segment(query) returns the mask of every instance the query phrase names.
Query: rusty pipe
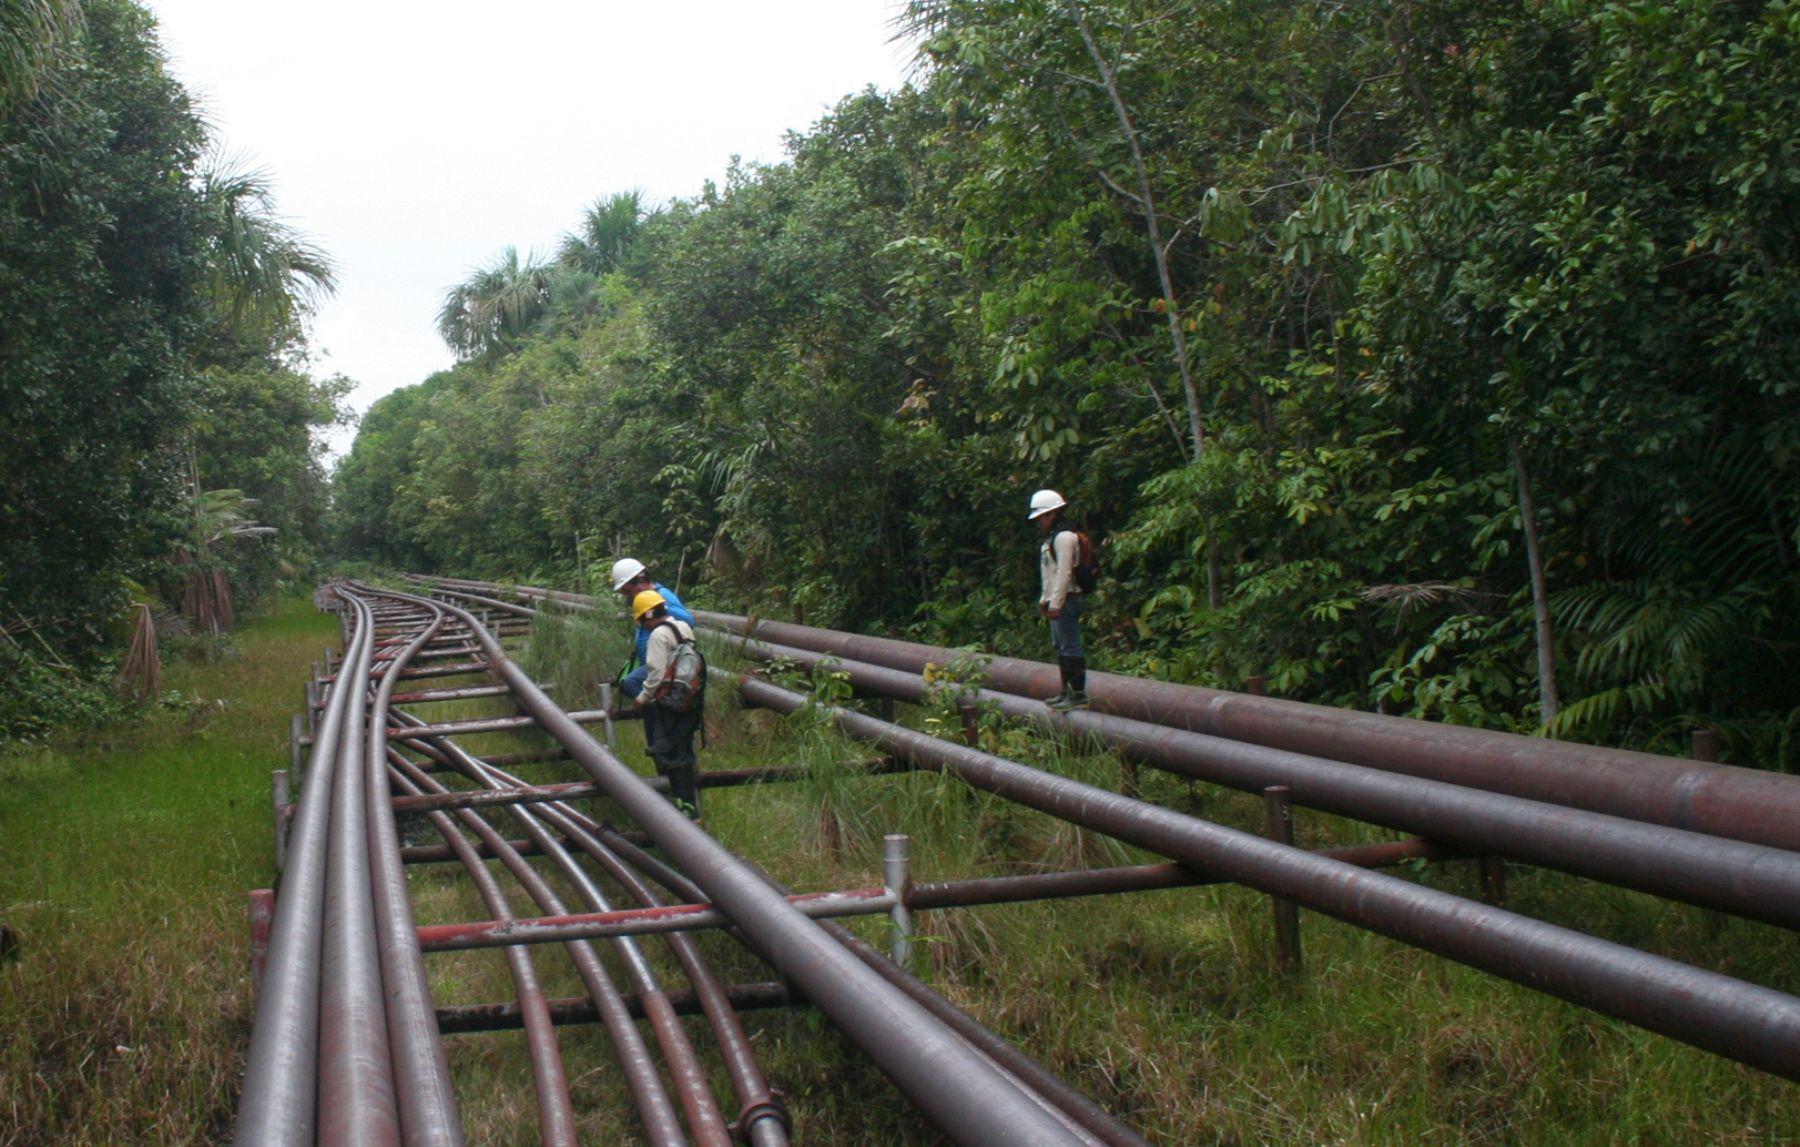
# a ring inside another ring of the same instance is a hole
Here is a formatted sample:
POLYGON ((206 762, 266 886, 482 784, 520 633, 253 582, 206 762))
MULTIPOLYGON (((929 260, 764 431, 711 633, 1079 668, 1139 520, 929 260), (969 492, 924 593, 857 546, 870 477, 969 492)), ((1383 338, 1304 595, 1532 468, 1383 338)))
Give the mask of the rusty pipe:
MULTIPOLYGON (((351 690, 333 690, 308 759, 306 778, 290 832, 287 865, 282 876, 234 1131, 238 1147, 309 1147, 315 1141, 321 938, 333 786, 351 690)), ((346 644, 346 660, 359 664, 367 658, 372 634, 362 626, 346 644)))
MULTIPOLYGON (((319 1010, 318 1139, 322 1145, 352 1144, 358 1147, 388 1147, 401 1141, 367 845, 366 771, 368 767, 365 714, 371 659, 367 648, 349 669, 350 677, 337 686, 352 700, 344 721, 338 768, 333 781, 331 833, 327 863, 319 1010)), ((358 630, 373 630, 373 616, 361 596, 346 596, 358 630)))
MULTIPOLYGON (((419 948, 397 828, 389 798, 386 731, 388 710, 399 678, 391 671, 382 677, 369 711, 365 796, 368 828, 367 845, 390 1045, 404 1141, 411 1147, 457 1147, 465 1141, 442 1038, 436 1025, 422 953, 419 948)), ((442 611, 434 605, 417 635, 391 663, 397 670, 437 635, 445 620, 442 611)))
MULTIPOLYGON (((1789 927, 1800 927, 1800 854, 1777 849, 1269 748, 1093 712, 1054 713, 1041 704, 1015 695, 977 689, 968 696, 1009 716, 1112 747, 1127 758, 1187 777, 1258 793, 1271 784, 1288 786, 1299 804, 1410 832, 1473 851, 1494 851, 1524 861, 1789 927)), ((744 650, 756 658, 784 657, 812 667, 829 658, 857 689, 914 703, 924 700, 925 684, 917 675, 800 649, 751 640, 744 650)))
MULTIPOLYGON (((565 942, 565 949, 599 1011, 643 1121, 649 1141, 659 1147, 675 1147, 685 1143, 679 1121, 648 1048, 624 1007, 622 995, 592 947, 580 939, 565 942)), ((506 842, 499 832, 472 810, 459 810, 457 816, 508 870, 534 900, 551 911, 561 911, 563 906, 548 884, 506 842)), ((389 763, 422 791, 443 787, 396 754, 390 754, 389 763)))
MULTIPOLYGON (((1530 987, 1789 1079, 1800 1080, 1800 998, 1325 858, 1018 764, 853 712, 829 708, 829 717, 844 733, 930 767, 941 768, 984 790, 1179 861, 1207 868, 1232 880, 1530 987)), ((785 713, 803 708, 809 699, 756 679, 743 679, 739 686, 749 702, 785 713)))
POLYGON ((665 800, 644 785, 633 772, 566 716, 505 654, 493 638, 481 638, 493 668, 515 690, 521 703, 576 760, 707 894, 818 1006, 933 1122, 958 1141, 972 1145, 1081 1143, 1082 1138, 966 1045, 949 1028, 872 972, 828 937, 665 800))
MULTIPOLYGON (((1094 710, 1193 732, 1789 850, 1800 850, 1800 777, 1637 752, 1563 742, 1090 671, 1086 684, 1094 710)), ((703 626, 917 674, 929 663, 943 665, 971 656, 965 651, 696 610, 703 626)), ((993 688, 1025 697, 1049 698, 1061 681, 1056 666, 1013 658, 981 657, 982 673, 993 688)))
MULTIPOLYGON (((548 1147, 573 1147, 577 1142, 574 1112, 565 1069, 553 1027, 551 1012, 528 949, 513 947, 505 950, 518 1001, 510 1013, 525 1033, 539 1113, 538 1121, 540 1141, 548 1147)), ((427 817, 462 862, 484 902, 497 918, 510 917, 511 909, 498 882, 448 815, 432 811, 427 817)), ((399 791, 417 794, 424 790, 391 764, 389 774, 399 791)), ((434 1011, 434 1020, 443 1031, 439 1013, 434 1011)))

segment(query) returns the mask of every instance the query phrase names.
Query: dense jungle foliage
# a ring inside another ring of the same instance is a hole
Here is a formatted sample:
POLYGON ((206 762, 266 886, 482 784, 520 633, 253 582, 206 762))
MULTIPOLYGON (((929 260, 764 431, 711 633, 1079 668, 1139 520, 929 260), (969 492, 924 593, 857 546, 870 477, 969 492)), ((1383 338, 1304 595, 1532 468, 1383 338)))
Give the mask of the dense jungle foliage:
POLYGON ((330 263, 278 220, 266 176, 221 159, 188 95, 167 73, 149 13, 125 0, 30 0, 0 7, 0 671, 10 682, 0 709, 0 741, 114 709, 106 678, 122 652, 131 602, 152 606, 168 626, 183 605, 209 630, 235 594, 240 605, 314 559, 322 543, 327 481, 312 431, 338 421, 348 381, 308 375, 303 329, 309 301, 332 284, 330 263))
POLYGON ((1056 486, 1104 541, 1106 580, 1093 626, 1106 660, 1125 669, 1238 687, 1258 675, 1275 693, 1421 716, 1674 749, 1694 725, 1718 726, 1735 760, 1791 768, 1800 716, 1799 166, 1800 6, 1787 0, 1379 0, 1375 2, 914 0, 901 20, 920 51, 915 85, 848 96, 771 166, 738 165, 723 183, 652 212, 632 193, 599 200, 551 259, 506 252, 448 292, 440 326, 462 362, 373 408, 335 486, 345 552, 409 568, 571 580, 625 551, 653 561, 663 580, 707 581, 699 596, 840 626, 900 628, 939 639, 1037 651, 1028 492, 1056 486))

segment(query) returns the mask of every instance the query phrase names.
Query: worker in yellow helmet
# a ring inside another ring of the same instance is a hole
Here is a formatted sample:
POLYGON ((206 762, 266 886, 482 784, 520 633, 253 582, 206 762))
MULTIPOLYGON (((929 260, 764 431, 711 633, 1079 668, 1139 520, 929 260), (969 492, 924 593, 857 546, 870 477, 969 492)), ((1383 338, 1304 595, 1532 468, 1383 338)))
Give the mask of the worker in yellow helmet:
POLYGON ((659 774, 668 780, 671 800, 691 818, 699 820, 698 763, 693 741, 702 721, 706 671, 705 661, 696 645, 692 625, 671 615, 663 594, 646 588, 632 599, 632 615, 640 631, 647 636, 644 659, 646 675, 634 702, 643 716, 647 751, 659 774))
MULTIPOLYGON (((614 591, 620 594, 628 606, 644 590, 653 590, 662 595, 669 615, 693 626, 697 620, 673 590, 651 578, 645 564, 632 557, 622 557, 612 565, 611 580, 614 591)), ((636 629, 632 661, 621 671, 617 681, 627 699, 635 699, 642 688, 646 674, 645 659, 648 635, 643 629, 636 629)))

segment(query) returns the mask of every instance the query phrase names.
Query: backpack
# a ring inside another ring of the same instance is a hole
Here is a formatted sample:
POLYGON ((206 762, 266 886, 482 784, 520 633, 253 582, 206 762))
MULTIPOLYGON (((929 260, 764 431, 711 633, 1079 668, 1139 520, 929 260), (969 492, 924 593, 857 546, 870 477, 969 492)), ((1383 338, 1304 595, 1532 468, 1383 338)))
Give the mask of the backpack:
POLYGON ((706 683, 707 667, 705 659, 693 640, 681 637, 679 629, 671 622, 663 622, 655 628, 669 627, 676 632, 678 644, 670 665, 670 677, 661 684, 653 701, 666 709, 680 713, 690 712, 702 702, 706 683))
POLYGON ((1073 575, 1076 586, 1083 594, 1093 593, 1096 589, 1101 568, 1094 543, 1085 532, 1074 530, 1077 541, 1077 552, 1073 575))

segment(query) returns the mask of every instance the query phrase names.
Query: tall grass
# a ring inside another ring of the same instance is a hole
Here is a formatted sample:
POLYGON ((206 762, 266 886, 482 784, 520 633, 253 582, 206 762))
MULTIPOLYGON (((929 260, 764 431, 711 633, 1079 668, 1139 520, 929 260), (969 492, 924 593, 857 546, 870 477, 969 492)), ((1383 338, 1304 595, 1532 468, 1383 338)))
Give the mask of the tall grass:
POLYGON ((337 637, 336 620, 295 599, 240 633, 237 656, 219 664, 171 666, 164 685, 183 699, 139 723, 0 757, 0 918, 22 937, 17 959, 0 965, 0 1144, 194 1143, 220 1139, 229 1129, 251 1010, 245 892, 272 881, 270 771, 287 765, 288 714, 299 710, 307 664, 337 637))

